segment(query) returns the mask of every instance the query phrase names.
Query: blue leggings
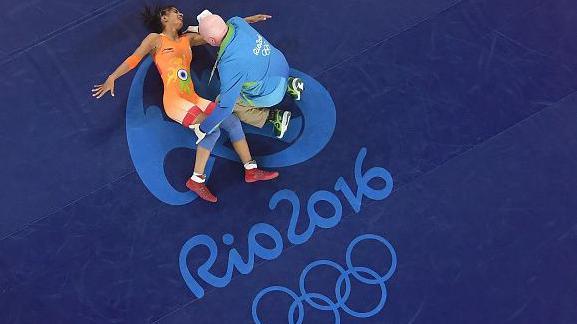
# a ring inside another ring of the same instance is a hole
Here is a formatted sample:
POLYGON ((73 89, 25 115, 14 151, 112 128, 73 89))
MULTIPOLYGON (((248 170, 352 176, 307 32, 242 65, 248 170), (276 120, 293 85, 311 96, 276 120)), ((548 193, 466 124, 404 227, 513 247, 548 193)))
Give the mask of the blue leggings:
POLYGON ((217 141, 220 136, 220 130, 221 128, 227 132, 232 143, 236 142, 245 138, 245 135, 241 125, 241 123, 237 116, 232 114, 225 118, 218 127, 211 133, 206 135, 204 139, 199 143, 199 146, 210 151, 213 149, 217 141))

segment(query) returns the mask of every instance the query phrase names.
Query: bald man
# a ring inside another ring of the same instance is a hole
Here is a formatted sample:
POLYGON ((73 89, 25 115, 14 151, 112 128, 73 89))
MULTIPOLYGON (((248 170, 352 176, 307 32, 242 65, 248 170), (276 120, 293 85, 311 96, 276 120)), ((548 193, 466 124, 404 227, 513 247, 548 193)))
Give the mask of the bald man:
MULTIPOLYGON (((203 39, 210 45, 219 48, 216 66, 219 72, 221 86, 218 105, 211 114, 199 125, 193 128, 200 139, 207 134, 215 130, 222 121, 233 112, 237 113, 265 107, 272 107, 280 103, 287 92, 296 100, 300 100, 305 85, 301 79, 289 77, 289 66, 283 54, 271 44, 242 18, 234 17, 225 22, 221 17, 205 10, 198 18, 199 22, 199 32, 203 39)), ((287 129, 290 118, 290 112, 283 112, 277 115, 272 109, 267 119, 275 124, 275 135, 280 138, 287 129)))

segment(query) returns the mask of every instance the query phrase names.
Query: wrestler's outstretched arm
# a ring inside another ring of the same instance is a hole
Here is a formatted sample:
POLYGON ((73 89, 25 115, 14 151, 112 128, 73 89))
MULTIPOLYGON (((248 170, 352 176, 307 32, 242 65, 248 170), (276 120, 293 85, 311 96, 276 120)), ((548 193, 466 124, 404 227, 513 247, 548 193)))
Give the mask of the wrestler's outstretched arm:
POLYGON ((273 17, 271 15, 263 14, 252 15, 254 16, 245 17, 244 20, 248 23, 254 23, 262 21, 267 21, 265 20, 269 19, 273 17))
POLYGON ((159 34, 155 33, 151 33, 146 37, 132 55, 127 58, 124 62, 120 64, 114 72, 108 77, 104 83, 96 85, 92 88, 93 97, 100 98, 110 91, 111 95, 114 96, 114 88, 115 80, 136 67, 142 59, 145 56, 151 53, 156 47, 158 40, 159 34))

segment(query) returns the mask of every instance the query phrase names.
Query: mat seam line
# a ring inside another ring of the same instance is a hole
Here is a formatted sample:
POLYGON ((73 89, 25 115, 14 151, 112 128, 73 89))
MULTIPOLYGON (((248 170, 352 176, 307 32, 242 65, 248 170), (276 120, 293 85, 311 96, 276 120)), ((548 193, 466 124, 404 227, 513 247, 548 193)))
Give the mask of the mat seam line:
POLYGON ((458 0, 452 3, 448 6, 432 15, 423 17, 417 20, 412 24, 391 35, 387 36, 383 39, 363 49, 356 54, 354 54, 331 66, 324 69, 313 75, 315 78, 340 66, 341 65, 358 57, 375 47, 379 46, 388 41, 428 21, 436 16, 440 15, 462 3, 467 0, 458 0))
POLYGON ((52 211, 23 225, 23 226, 16 230, 4 236, 0 239, 0 242, 10 238, 25 230, 26 228, 35 224, 63 210, 76 204, 82 200, 102 190, 108 186, 117 182, 131 175, 137 171, 134 168, 133 170, 125 173, 119 177, 112 180, 79 197, 52 211))
POLYGON ((128 1, 129 0, 118 0, 110 4, 99 8, 98 8, 83 16, 65 25, 60 27, 53 31, 45 35, 39 40, 12 51, 6 54, 7 57, 0 61, 0 67, 1 67, 11 62, 30 50, 51 40, 62 34, 96 18, 108 12, 114 8, 128 1))

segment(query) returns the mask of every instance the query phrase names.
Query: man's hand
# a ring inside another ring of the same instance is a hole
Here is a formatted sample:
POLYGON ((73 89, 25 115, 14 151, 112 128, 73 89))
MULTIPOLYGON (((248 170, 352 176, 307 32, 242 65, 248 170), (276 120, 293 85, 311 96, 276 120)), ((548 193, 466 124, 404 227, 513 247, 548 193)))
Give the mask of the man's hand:
POLYGON ((206 135, 206 133, 202 132, 200 128, 200 124, 192 124, 194 125, 190 125, 189 128, 192 129, 197 137, 196 145, 197 143, 197 145, 203 140, 206 135))

